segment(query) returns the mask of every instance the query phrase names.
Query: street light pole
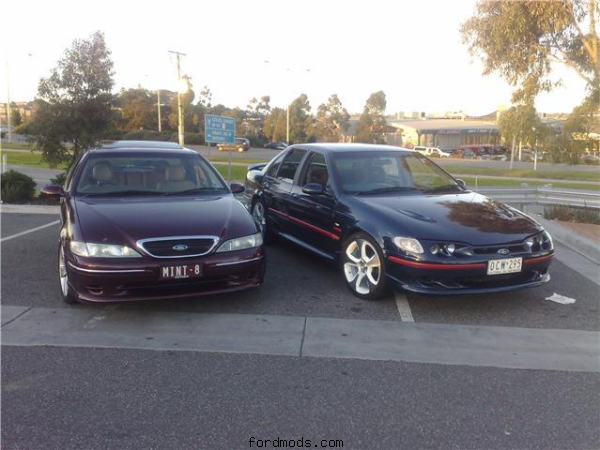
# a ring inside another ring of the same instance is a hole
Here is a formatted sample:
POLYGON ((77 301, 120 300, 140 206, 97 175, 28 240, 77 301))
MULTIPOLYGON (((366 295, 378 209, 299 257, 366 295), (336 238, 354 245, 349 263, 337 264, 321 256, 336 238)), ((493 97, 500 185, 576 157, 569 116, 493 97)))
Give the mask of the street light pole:
POLYGON ((10 74, 9 63, 7 59, 6 64, 7 88, 7 108, 6 106, 7 112, 7 141, 12 143, 12 130, 11 107, 10 84, 10 74))
POLYGON ((289 103, 286 109, 286 114, 287 118, 286 123, 286 144, 290 144, 290 106, 289 103))
POLYGON ((162 131, 161 116, 161 104, 160 93, 160 89, 158 89, 157 92, 157 100, 158 120, 158 131, 160 132, 162 131))
POLYGON ((178 90, 178 128, 179 142, 180 146, 184 147, 184 130, 183 113, 183 109, 181 99, 181 81, 180 56, 186 56, 185 54, 180 52, 174 51, 169 51, 169 53, 175 54, 177 59, 177 68, 178 90))

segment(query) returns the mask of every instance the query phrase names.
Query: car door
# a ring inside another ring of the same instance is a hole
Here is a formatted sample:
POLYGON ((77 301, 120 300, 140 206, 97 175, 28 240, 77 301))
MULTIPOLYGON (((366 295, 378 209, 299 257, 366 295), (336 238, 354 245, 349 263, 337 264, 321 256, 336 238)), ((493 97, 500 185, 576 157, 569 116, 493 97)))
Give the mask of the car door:
POLYGON ((339 246, 339 237, 334 220, 334 215, 336 203, 336 199, 330 184, 329 171, 325 155, 319 152, 311 152, 308 156, 292 187, 288 202, 288 211, 295 225, 290 228, 296 238, 320 253, 332 257, 339 246), (308 184, 320 184, 324 190, 322 194, 306 194, 302 188, 308 184))
POLYGON ((267 213, 271 223, 282 232, 286 232, 289 228, 290 222, 288 218, 288 207, 290 194, 295 176, 307 152, 306 150, 294 148, 288 151, 270 167, 265 175, 263 183, 263 197, 266 203, 267 213))

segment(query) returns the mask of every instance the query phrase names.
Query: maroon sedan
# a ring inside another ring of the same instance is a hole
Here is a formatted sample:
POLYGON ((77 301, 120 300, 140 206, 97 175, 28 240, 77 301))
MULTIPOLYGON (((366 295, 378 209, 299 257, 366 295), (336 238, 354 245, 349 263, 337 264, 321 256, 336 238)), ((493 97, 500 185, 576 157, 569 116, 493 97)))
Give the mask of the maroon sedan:
POLYGON ((244 187, 235 183, 228 187, 215 169, 196 152, 168 143, 124 141, 89 151, 75 163, 68 175, 64 190, 58 186, 47 186, 41 193, 61 197, 61 226, 58 254, 58 268, 62 297, 67 304, 79 301, 102 302, 182 298, 236 291, 262 285, 265 269, 265 257, 261 233, 250 214, 233 194, 244 192, 244 187))

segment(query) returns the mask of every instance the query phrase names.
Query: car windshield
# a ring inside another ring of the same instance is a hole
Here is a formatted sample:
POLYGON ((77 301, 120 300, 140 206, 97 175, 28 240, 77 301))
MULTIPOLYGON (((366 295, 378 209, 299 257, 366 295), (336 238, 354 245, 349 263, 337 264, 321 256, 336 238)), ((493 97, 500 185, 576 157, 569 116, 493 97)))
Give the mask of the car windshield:
POLYGON ((107 153, 92 155, 86 159, 75 186, 75 195, 98 196, 169 195, 226 192, 227 187, 213 167, 198 155, 188 154, 129 152, 112 155, 107 153))
POLYGON ((417 191, 428 193, 457 190, 461 189, 457 182, 444 171, 428 159, 416 152, 411 153, 392 151, 385 152, 351 152, 334 154, 334 165, 344 193, 360 195, 382 194, 386 193, 391 194, 417 191))

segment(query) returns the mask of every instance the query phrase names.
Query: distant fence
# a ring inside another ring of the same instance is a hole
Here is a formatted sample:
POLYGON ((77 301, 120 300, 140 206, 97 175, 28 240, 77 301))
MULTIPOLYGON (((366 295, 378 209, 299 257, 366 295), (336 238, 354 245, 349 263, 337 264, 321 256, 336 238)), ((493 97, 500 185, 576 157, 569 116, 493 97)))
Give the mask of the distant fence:
POLYGON ((600 194, 555 189, 553 188, 541 187, 539 188, 492 189, 479 189, 477 192, 503 202, 524 206, 529 205, 561 205, 577 207, 586 207, 592 209, 600 210, 600 194))

